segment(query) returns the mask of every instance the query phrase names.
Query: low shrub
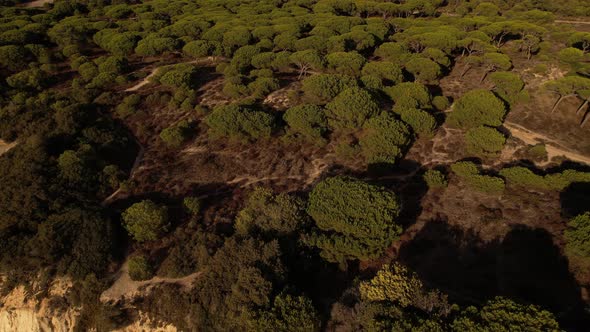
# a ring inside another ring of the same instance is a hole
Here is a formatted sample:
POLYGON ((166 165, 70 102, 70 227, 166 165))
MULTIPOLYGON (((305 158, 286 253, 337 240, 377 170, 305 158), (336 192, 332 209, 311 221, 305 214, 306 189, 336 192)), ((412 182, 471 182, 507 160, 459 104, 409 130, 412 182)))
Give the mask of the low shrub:
POLYGON ((275 125, 275 121, 273 116, 267 113, 248 106, 233 105, 226 105, 215 108, 206 118, 206 122, 210 129, 210 133, 215 137, 227 137, 240 140, 246 139, 247 140, 266 138, 270 137, 275 125))
POLYGON ((128 269, 130 278, 135 281, 141 281, 150 279, 154 276, 154 272, 152 267, 149 263, 147 258, 142 255, 137 255, 129 258, 128 263, 128 269))
POLYGON ((190 135, 190 124, 186 120, 180 122, 177 124, 164 129, 160 134, 160 138, 170 147, 174 147, 174 148, 178 147, 183 144, 190 135))
POLYGON ((200 211, 201 207, 201 201, 198 197, 188 196, 190 197, 185 197, 183 200, 183 206, 186 211, 193 215, 197 215, 200 211))
POLYGON ((566 241, 566 253, 586 258, 590 257, 590 212, 585 212, 587 213, 575 217, 568 222, 568 227, 564 233, 564 237, 566 241))
POLYGON ((505 188, 505 183, 502 178, 479 174, 479 170, 475 164, 471 162, 458 162, 451 165, 451 170, 465 181, 468 186, 479 191, 491 194, 499 194, 503 192, 505 188))
POLYGON ((439 188, 443 188, 447 187, 448 183, 446 178, 444 174, 438 170, 430 169, 425 172, 423 176, 424 181, 426 182, 429 188, 434 189, 439 188))
POLYGON ((465 137, 467 145, 467 150, 471 153, 478 156, 487 157, 494 156, 503 149, 506 139, 503 134, 493 128, 484 126, 480 126, 468 130, 465 137))

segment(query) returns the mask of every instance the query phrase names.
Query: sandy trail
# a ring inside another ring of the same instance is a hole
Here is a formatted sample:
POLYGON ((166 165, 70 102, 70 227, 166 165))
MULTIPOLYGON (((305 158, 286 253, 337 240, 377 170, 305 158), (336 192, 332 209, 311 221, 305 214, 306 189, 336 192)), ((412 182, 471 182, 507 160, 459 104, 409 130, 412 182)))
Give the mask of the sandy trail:
POLYGON ((141 88, 146 85, 150 83, 150 79, 157 74, 158 71, 160 67, 156 68, 147 76, 142 80, 135 85, 125 90, 125 92, 131 92, 139 90, 141 88))
POLYGON ((590 25, 590 21, 583 21, 565 20, 555 20, 554 23, 558 23, 573 24, 581 24, 590 25))
POLYGON ((24 8, 25 7, 31 8, 34 7, 42 7, 47 3, 51 3, 54 1, 52 0, 33 0, 35 1, 27 2, 22 4, 24 8))
POLYGON ((511 135, 530 145, 534 145, 540 143, 544 143, 547 151, 549 163, 552 158, 562 156, 574 161, 590 164, 590 157, 577 153, 561 146, 561 144, 553 139, 540 133, 534 132, 518 124, 506 121, 503 126, 510 131, 511 135))
POLYGON ((131 298, 145 291, 149 291, 150 288, 163 283, 172 283, 177 284, 187 289, 190 288, 194 280, 202 274, 202 272, 196 272, 181 278, 168 278, 156 276, 151 279, 142 281, 135 281, 131 280, 129 273, 128 260, 122 266, 115 276, 116 279, 112 286, 102 293, 100 298, 102 302, 112 301, 116 301, 127 298, 131 298))
POLYGON ((144 78, 139 82, 133 86, 125 90, 125 92, 131 92, 136 91, 140 89, 146 85, 150 83, 150 79, 155 76, 158 72, 160 68, 170 66, 184 64, 194 64, 199 65, 212 64, 216 64, 222 57, 209 56, 205 58, 201 58, 194 60, 176 63, 165 65, 152 69, 149 75, 144 78))
POLYGON ((6 142, 2 140, 0 140, 0 156, 11 149, 15 146, 17 145, 17 143, 16 141, 9 143, 6 142))

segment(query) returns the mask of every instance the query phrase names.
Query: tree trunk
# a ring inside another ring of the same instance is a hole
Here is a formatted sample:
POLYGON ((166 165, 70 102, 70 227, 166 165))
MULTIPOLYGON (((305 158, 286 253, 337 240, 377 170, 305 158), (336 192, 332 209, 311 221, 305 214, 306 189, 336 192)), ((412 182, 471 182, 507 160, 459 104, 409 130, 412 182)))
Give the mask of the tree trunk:
POLYGON ((578 109, 577 108, 576 114, 579 114, 580 110, 581 112, 583 108, 588 105, 590 98, 589 98, 587 99, 586 99, 578 109))
POLYGON ((469 65, 467 65, 461 74, 460 77, 463 78, 466 73, 471 69, 471 66, 469 65))
POLYGON ((551 112, 552 113, 556 110, 559 105, 565 98, 570 97, 576 95, 574 94, 570 94, 565 96, 560 96, 560 97, 554 105, 551 112))
POLYGON ((588 117, 589 111, 586 111, 580 125, 580 127, 583 127, 586 122, 590 117, 589 115, 588 117))
POLYGON ((486 71, 485 71, 480 80, 480 83, 482 83, 485 79, 489 73, 490 71, 488 70, 486 71))
POLYGON ((530 61, 532 57, 532 52, 530 48, 528 48, 527 51, 527 60, 530 61))
POLYGON ((558 99, 554 104, 552 108, 551 113, 553 113, 557 107, 561 102, 564 98, 564 96, 560 95, 558 99))

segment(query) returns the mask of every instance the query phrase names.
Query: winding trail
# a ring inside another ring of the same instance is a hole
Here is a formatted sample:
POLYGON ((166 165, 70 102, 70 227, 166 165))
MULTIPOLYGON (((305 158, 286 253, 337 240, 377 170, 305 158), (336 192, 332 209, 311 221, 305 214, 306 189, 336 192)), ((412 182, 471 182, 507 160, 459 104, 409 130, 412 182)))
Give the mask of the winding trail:
POLYGON ((148 280, 140 281, 133 281, 129 275, 129 271, 128 260, 121 267, 115 276, 116 280, 111 286, 100 295, 100 300, 104 302, 121 300, 127 298, 132 298, 140 294, 145 291, 149 291, 149 288, 164 283, 172 283, 177 284, 186 289, 190 288, 194 280, 202 274, 202 272, 196 272, 181 278, 169 278, 156 276, 148 280))
POLYGON ((158 70, 162 67, 157 67, 147 76, 142 80, 133 86, 125 90, 125 92, 131 92, 139 90, 141 88, 146 85, 150 83, 150 79, 157 74, 158 70))
POLYGON ((555 20, 554 23, 571 24, 579 24, 590 25, 590 21, 583 21, 565 20, 555 20))
POLYGON ((563 147, 560 143, 549 137, 539 133, 535 132, 515 123, 506 121, 503 126, 509 130, 512 136, 517 138, 530 145, 534 145, 540 143, 544 143, 548 156, 548 160, 545 164, 549 163, 553 157, 558 157, 562 156, 574 161, 585 163, 590 165, 590 157, 586 156, 563 147))
POLYGON ((201 65, 209 63, 210 64, 215 64, 224 57, 212 56, 208 56, 208 57, 187 61, 169 64, 160 66, 155 68, 151 70, 150 74, 137 83, 133 86, 123 91, 130 92, 136 91, 140 89, 146 85, 150 83, 150 79, 156 75, 161 68, 169 66, 184 64, 192 64, 201 65))
POLYGON ((38 7, 42 7, 47 3, 51 3, 54 1, 52 0, 33 0, 35 1, 26 2, 21 5, 24 7, 31 8, 38 7))

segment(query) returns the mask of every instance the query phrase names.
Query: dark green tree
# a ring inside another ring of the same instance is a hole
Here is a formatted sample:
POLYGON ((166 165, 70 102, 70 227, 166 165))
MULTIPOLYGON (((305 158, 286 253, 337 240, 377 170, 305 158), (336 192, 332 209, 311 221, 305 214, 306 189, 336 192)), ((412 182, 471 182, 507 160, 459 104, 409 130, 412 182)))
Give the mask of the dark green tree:
POLYGON ((167 208, 165 207, 159 206, 150 200, 144 200, 130 206, 122 215, 123 225, 128 232, 136 241, 140 242, 156 240, 162 234, 168 230, 169 225, 167 208))

